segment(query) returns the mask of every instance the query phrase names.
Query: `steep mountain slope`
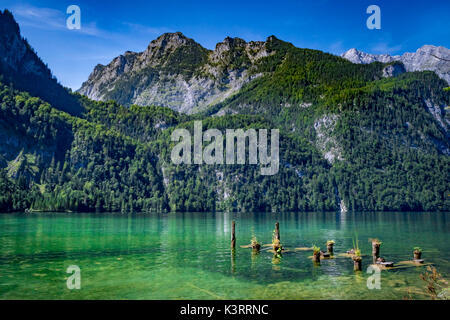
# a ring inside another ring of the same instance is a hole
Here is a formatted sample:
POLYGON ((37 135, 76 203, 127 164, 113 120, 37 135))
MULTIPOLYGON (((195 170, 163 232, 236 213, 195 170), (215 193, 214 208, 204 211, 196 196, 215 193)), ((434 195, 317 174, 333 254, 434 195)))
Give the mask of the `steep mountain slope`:
MULTIPOLYGON (((173 144, 169 136, 174 128, 185 128, 193 132, 193 120, 180 115, 167 108, 135 106, 128 108, 112 103, 94 102, 80 97, 88 110, 83 119, 53 109, 46 103, 25 93, 12 90, 7 86, 0 84, 0 132, 11 139, 0 146, 0 152, 5 161, 0 169, 0 187, 6 190, 0 198, 0 211, 29 209, 33 210, 114 211, 224 211, 333 210, 338 207, 333 178, 327 175, 330 166, 307 141, 285 133, 281 133, 280 168, 279 173, 273 176, 261 176, 260 165, 175 165, 171 162, 170 155, 173 144), (18 194, 27 195, 18 202, 18 194)), ((204 129, 217 128, 223 131, 228 128, 269 128, 273 125, 260 117, 235 115, 216 118, 203 119, 204 129)))
POLYGON ((342 54, 342 57, 354 63, 368 64, 376 61, 384 63, 390 63, 388 62, 398 61, 402 62, 408 72, 419 71, 423 71, 427 70, 436 72, 439 77, 445 80, 450 84, 450 50, 444 47, 438 47, 430 45, 424 45, 415 52, 413 53, 404 53, 403 55, 391 56, 387 54, 376 55, 358 51, 357 49, 353 48, 342 54))
POLYGON ((26 93, 14 90, 0 83, 0 99, 1 103, 0 120, 0 134, 9 138, 0 144, 0 151, 5 162, 0 170, 0 185, 15 191, 0 195, 0 211, 33 209, 51 211, 55 210, 92 211, 165 210, 161 179, 155 167, 155 156, 148 147, 131 138, 101 124, 90 122, 55 109, 45 102, 26 93), (17 194, 27 194, 18 202, 17 194))
POLYGON ((274 60, 273 73, 267 74, 243 87, 238 93, 208 110, 210 115, 218 115, 239 113, 256 114, 266 117, 278 126, 308 140, 332 166, 329 174, 333 176, 338 189, 337 194, 347 208, 354 210, 400 210, 413 209, 419 201, 423 209, 434 210, 444 203, 446 208, 450 202, 444 191, 450 187, 450 178, 446 174, 442 185, 428 184, 430 194, 422 188, 428 179, 423 176, 423 170, 437 174, 449 171, 450 137, 450 119, 448 107, 450 103, 449 91, 445 89, 446 83, 431 72, 421 72, 403 73, 386 77, 384 71, 393 63, 349 64, 339 58, 319 52, 294 48, 289 50, 281 62, 274 56, 267 58, 274 60), (433 200, 428 196, 434 192, 433 200))
POLYGON ((261 58, 270 54, 264 42, 253 42, 247 43, 243 40, 238 38, 227 38, 216 46, 215 51, 210 51, 178 32, 164 34, 151 42, 146 50, 140 53, 128 52, 116 58, 108 66, 97 65, 87 81, 82 86, 78 92, 87 96, 92 99, 106 101, 111 99, 125 105, 137 104, 142 105, 150 105, 154 104, 169 107, 180 112, 191 113, 197 110, 201 110, 210 105, 221 101, 239 90, 245 83, 258 76, 251 72, 253 66, 261 58))
MULTIPOLYGON (((164 34, 151 42, 146 50, 140 53, 128 52, 116 58, 108 66, 98 65, 78 92, 95 100, 106 101, 111 99, 128 106, 132 104, 165 106, 184 113, 194 113, 219 104, 236 93, 249 82, 256 82, 254 87, 258 86, 257 80, 263 76, 271 77, 275 66, 287 60, 292 60, 292 54, 298 60, 299 50, 288 43, 279 40, 272 35, 264 42, 247 42, 238 38, 227 38, 222 42, 217 44, 214 51, 206 50, 193 40, 178 32, 164 34), (297 50, 297 54, 291 53, 297 50)), ((352 48, 341 56, 354 63, 367 64, 377 61, 386 64, 379 74, 372 74, 373 78, 364 80, 372 80, 376 78, 396 76, 406 71, 410 72, 427 70, 434 71, 444 80, 450 82, 450 50, 442 47, 424 46, 415 53, 406 53, 402 56, 370 55, 352 48)), ((356 76, 358 72, 365 73, 367 69, 351 67, 337 59, 319 53, 325 61, 338 63, 347 75, 346 68, 351 68, 356 76)), ((304 50, 304 56, 312 55, 313 50, 304 50)), ((339 73, 333 73, 339 79, 339 73)), ((289 62, 285 64, 293 66, 289 62)))
MULTIPOLYGON (((223 165, 173 165, 170 159, 170 133, 176 128, 187 128, 192 133, 193 122, 190 117, 178 114, 167 108, 135 106, 128 108, 113 103, 93 102, 80 96, 88 111, 82 120, 52 109, 40 100, 2 86, 1 92, 1 126, 9 136, 28 143, 15 149, 20 152, 15 158, 2 151, 7 167, 8 176, 0 171, 0 187, 7 190, 0 200, 6 210, 30 208, 35 210, 118 211, 202 211, 223 210, 230 211, 337 210, 340 206, 355 210, 448 210, 450 206, 446 193, 450 184, 448 176, 441 174, 450 168, 450 158, 439 152, 434 143, 437 139, 449 144, 429 112, 420 104, 414 102, 414 95, 425 82, 437 87, 440 81, 434 74, 424 73, 411 80, 409 93, 390 95, 379 91, 395 92, 401 89, 403 83, 395 84, 396 78, 382 80, 374 91, 355 105, 351 97, 342 100, 342 113, 319 116, 319 122, 314 122, 313 129, 323 133, 325 139, 324 150, 335 144, 339 155, 332 161, 297 131, 289 133, 282 129, 280 144, 280 172, 273 176, 260 176, 259 166, 223 165), (51 161, 45 160, 46 151, 54 156, 51 161), (59 142, 59 148, 51 148, 59 142)), ((276 124, 259 116, 234 115, 202 118, 204 129, 217 128, 223 131, 228 128, 274 128, 276 124)), ((449 97, 437 90, 432 93, 438 102, 449 97)), ((3 150, 11 150, 9 145, 3 150)))
POLYGON ((48 68, 35 53, 26 40, 21 37, 19 27, 12 15, 8 10, 0 11, 0 75, 5 83, 13 83, 16 88, 27 91, 50 102, 56 107, 72 114, 80 114, 83 110, 74 97, 53 78, 51 72, 48 68))

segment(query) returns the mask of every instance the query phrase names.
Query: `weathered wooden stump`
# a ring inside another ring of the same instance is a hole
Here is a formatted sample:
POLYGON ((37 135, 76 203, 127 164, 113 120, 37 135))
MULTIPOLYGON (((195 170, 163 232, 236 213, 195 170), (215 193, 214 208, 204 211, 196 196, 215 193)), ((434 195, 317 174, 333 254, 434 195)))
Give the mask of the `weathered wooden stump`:
POLYGON ((318 252, 313 252, 313 261, 316 263, 320 263, 320 258, 321 254, 320 251, 318 252))
POLYGON ((275 238, 273 241, 272 246, 274 252, 277 253, 281 252, 283 249, 281 244, 279 240, 275 238))
POLYGON ((377 242, 372 242, 372 255, 377 258, 380 256, 380 249, 381 243, 377 242))
POLYGON ((261 247, 262 246, 258 243, 254 243, 256 244, 252 244, 252 249, 256 251, 259 251, 261 247))
POLYGON ((275 239, 279 240, 280 242, 280 233, 279 222, 276 222, 275 227, 275 239))
POLYGON ((356 256, 352 258, 354 263, 354 271, 362 271, 362 258, 360 257, 356 257, 356 256))
POLYGON ((333 253, 334 249, 334 242, 327 242, 327 251, 331 254, 333 253))
POLYGON ((414 260, 420 260, 421 258, 422 252, 417 250, 415 251, 414 252, 414 260))

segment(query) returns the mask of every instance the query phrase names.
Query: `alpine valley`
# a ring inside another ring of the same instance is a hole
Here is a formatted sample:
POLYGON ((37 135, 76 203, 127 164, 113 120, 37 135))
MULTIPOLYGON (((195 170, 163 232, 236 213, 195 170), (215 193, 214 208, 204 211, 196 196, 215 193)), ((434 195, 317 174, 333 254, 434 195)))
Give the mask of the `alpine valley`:
POLYGON ((21 34, 13 15, 6 10, 0 13, 0 212, 19 211, 103 211, 107 212, 168 211, 405 211, 450 211, 450 130, 449 49, 426 45, 416 52, 393 57, 371 55, 352 49, 341 57, 315 50, 298 48, 273 36, 262 42, 247 42, 238 38, 227 38, 210 51, 178 32, 162 34, 142 52, 126 52, 106 65, 97 65, 85 83, 74 93, 60 85, 21 34), (280 171, 274 176, 260 175, 260 165, 174 165, 170 159, 172 130, 183 127, 193 133, 193 123, 202 119, 203 129, 280 129, 280 171))

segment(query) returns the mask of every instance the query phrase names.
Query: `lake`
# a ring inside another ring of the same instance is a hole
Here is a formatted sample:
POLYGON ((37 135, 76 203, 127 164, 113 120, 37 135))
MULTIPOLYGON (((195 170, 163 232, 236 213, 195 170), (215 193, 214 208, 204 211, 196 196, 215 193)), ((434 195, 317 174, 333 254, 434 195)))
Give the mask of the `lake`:
POLYGON ((255 213, 251 214, 211 213, 127 214, 44 213, 28 214, 0 214, 0 299, 402 299, 406 296, 415 299, 424 299, 425 282, 419 278, 426 267, 410 266, 381 272, 381 289, 368 289, 367 280, 372 274, 365 272, 372 261, 369 237, 382 240, 381 255, 388 261, 398 262, 412 259, 414 246, 422 247, 424 263, 432 263, 447 280, 450 271, 449 244, 449 213, 395 213, 255 213), (281 242, 289 251, 277 258, 269 251, 264 249, 258 254, 253 254, 251 249, 239 247, 250 243, 253 235, 263 244, 271 243, 275 221, 280 222, 281 242), (334 259, 322 260, 317 266, 311 260, 312 251, 296 251, 295 248, 317 245, 326 250, 326 240, 335 240, 334 259), (339 255, 351 248, 356 236, 363 255, 362 272, 354 272, 352 259, 339 255), (70 265, 77 265, 81 271, 81 289, 68 290, 66 281, 71 274, 65 273, 70 265), (237 247, 233 255, 230 249, 231 220, 236 220, 237 247))

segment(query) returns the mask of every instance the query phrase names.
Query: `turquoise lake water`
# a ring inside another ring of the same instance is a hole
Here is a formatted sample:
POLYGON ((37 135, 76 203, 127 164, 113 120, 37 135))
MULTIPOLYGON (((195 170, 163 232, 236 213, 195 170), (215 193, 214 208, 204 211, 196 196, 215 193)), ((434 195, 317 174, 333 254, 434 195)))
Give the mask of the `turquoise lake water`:
POLYGON ((381 272, 381 289, 367 289, 367 279, 372 275, 365 272, 372 261, 369 237, 382 240, 381 256, 396 263, 412 259, 414 246, 422 247, 425 263, 432 263, 447 280, 450 274, 449 241, 449 213, 394 213, 248 213, 244 214, 209 213, 132 214, 128 215, 114 214, 45 213, 31 214, 0 214, 0 299, 402 299, 406 296, 415 299, 428 298, 424 293, 425 284, 419 277, 427 268, 411 265, 381 272), (258 254, 239 246, 249 244, 253 235, 263 244, 270 244, 276 220, 280 223, 281 241, 287 251, 278 259, 266 247, 258 254), (319 246, 324 250, 327 239, 336 241, 334 259, 322 260, 317 266, 311 260, 312 251, 301 251, 294 248, 319 246), (340 254, 351 248, 354 237, 358 238, 363 257, 363 272, 353 272, 353 260, 340 254), (68 290, 66 281, 70 274, 65 272, 70 265, 80 266, 81 274, 81 289, 68 290), (230 249, 231 220, 236 220, 237 247, 233 255, 230 249))

